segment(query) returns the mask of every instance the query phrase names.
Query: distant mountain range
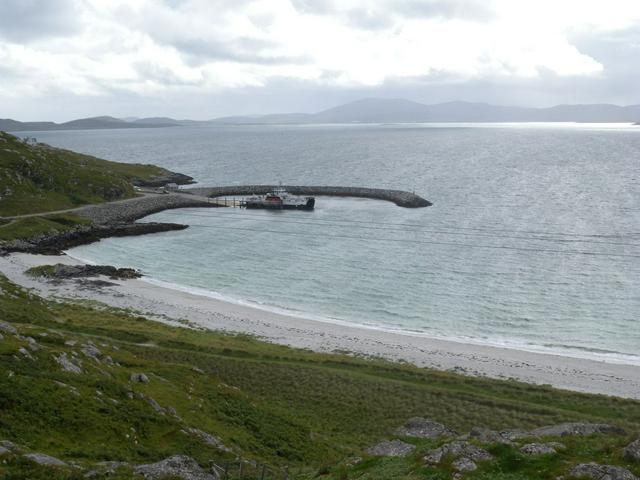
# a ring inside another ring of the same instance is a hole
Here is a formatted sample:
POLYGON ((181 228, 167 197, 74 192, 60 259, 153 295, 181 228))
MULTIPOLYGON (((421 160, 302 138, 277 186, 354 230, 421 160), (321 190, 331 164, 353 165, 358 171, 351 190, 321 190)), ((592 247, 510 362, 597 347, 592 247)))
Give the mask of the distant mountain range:
POLYGON ((167 118, 147 118, 137 119, 130 121, 107 116, 100 116, 75 120, 63 123, 45 122, 21 122, 10 119, 0 119, 0 130, 9 132, 28 131, 72 130, 95 129, 141 128, 152 128, 172 126, 179 126, 183 124, 179 121, 167 118))
POLYGON ((132 117, 121 119, 106 116, 81 119, 63 123, 45 122, 21 122, 9 119, 0 119, 0 130, 12 132, 21 131, 138 128, 176 127, 189 125, 254 124, 311 124, 362 123, 412 123, 435 122, 613 122, 633 123, 640 119, 640 105, 621 106, 606 104, 576 105, 562 105, 546 108, 534 108, 492 105, 487 103, 453 102, 429 105, 402 99, 379 99, 374 98, 359 100, 312 114, 302 113, 289 113, 251 116, 228 116, 207 121, 179 120, 166 117, 136 118, 132 117))
POLYGON ((640 118, 640 105, 620 106, 605 104, 583 105, 562 105, 546 108, 533 108, 491 105, 486 103, 452 102, 429 105, 402 99, 364 99, 312 114, 294 113, 244 117, 240 116, 220 118, 212 121, 216 123, 245 124, 312 123, 411 123, 434 122, 635 122, 640 118))

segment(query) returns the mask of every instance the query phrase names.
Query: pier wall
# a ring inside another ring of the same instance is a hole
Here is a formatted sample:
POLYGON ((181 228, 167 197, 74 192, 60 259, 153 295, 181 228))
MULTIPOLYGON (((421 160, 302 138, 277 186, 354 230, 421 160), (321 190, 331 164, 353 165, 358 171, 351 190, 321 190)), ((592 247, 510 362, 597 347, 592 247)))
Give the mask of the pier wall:
MULTIPOLYGON (((383 200, 392 202, 399 206, 407 208, 418 208, 432 206, 431 202, 413 193, 399 190, 358 187, 328 186, 305 186, 283 185, 282 188, 295 195, 318 196, 357 197, 383 200)), ((246 185, 242 186, 197 187, 182 189, 181 191, 205 197, 215 197, 260 194, 266 194, 274 189, 274 185, 246 185)))

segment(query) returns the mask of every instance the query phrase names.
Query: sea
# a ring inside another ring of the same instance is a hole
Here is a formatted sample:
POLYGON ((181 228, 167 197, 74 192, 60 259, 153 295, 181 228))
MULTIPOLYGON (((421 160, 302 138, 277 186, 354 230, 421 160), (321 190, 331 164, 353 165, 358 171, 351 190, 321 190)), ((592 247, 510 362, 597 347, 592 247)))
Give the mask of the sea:
POLYGON ((43 142, 116 161, 154 164, 195 177, 200 185, 285 184, 361 186, 411 190, 434 203, 429 208, 405 209, 388 202, 366 199, 317 197, 315 211, 260 211, 235 208, 172 210, 140 220, 185 223, 191 227, 183 231, 105 240, 69 250, 70 255, 90 262, 139 268, 149 281, 178 289, 293 316, 458 341, 640 365, 640 127, 618 124, 534 124, 249 125, 79 131, 26 132, 43 142))

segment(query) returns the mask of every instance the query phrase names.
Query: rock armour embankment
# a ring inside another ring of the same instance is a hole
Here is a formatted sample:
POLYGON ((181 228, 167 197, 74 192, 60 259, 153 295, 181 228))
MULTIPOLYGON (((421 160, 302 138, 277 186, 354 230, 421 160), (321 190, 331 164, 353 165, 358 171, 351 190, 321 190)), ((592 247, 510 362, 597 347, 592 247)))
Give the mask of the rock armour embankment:
POLYGON ((96 224, 103 225, 107 224, 128 223, 158 212, 169 209, 197 207, 215 207, 216 205, 208 202, 204 199, 199 199, 190 195, 176 194, 152 194, 141 197, 115 202, 100 204, 90 205, 78 210, 75 214, 81 216, 88 218, 96 224))
MULTIPOLYGON (((342 197, 357 197, 383 200, 392 202, 399 206, 407 208, 419 208, 433 205, 429 201, 413 193, 399 190, 358 187, 328 186, 303 186, 285 185, 284 188, 291 193, 297 195, 331 196, 342 197)), ((185 189, 186 192, 205 197, 216 197, 238 195, 265 194, 273 190, 274 185, 247 185, 243 186, 202 187, 185 189)))

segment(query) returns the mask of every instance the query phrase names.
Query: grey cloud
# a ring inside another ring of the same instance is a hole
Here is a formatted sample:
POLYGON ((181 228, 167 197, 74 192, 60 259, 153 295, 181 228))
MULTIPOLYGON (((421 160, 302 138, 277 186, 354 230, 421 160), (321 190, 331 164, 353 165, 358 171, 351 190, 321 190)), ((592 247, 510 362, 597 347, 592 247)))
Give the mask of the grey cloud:
POLYGON ((596 35, 583 33, 574 35, 571 40, 579 51, 591 57, 603 65, 603 71, 598 77, 590 79, 589 89, 595 92, 607 90, 616 103, 634 97, 636 102, 640 102, 640 92, 637 87, 640 83, 640 24, 630 28, 615 32, 603 33, 596 35))
POLYGON ((252 38, 244 37, 238 39, 223 41, 212 41, 199 38, 184 38, 166 42, 188 57, 189 64, 195 65, 212 61, 231 61, 239 63, 248 63, 262 65, 299 64, 309 63, 309 59, 305 57, 276 55, 269 54, 268 50, 276 46, 273 42, 252 38))
POLYGON ((327 15, 335 12, 335 8, 333 2, 330 0, 290 0, 293 7, 300 12, 310 14, 323 15, 327 15))
POLYGON ((133 66, 135 70, 145 81, 150 80, 166 86, 195 86, 199 84, 199 81, 187 81, 179 77, 169 68, 150 62, 136 62, 133 66))
POLYGON ((366 30, 381 30, 389 28, 394 24, 392 17, 386 12, 377 12, 362 8, 351 9, 347 14, 347 17, 349 25, 366 30))
POLYGON ((3 0, 0 6, 0 37, 13 42, 28 42, 49 37, 72 35, 80 28, 77 19, 76 5, 72 0, 3 0))
POLYGON ((366 6, 358 7, 343 12, 330 0, 290 0, 292 4, 299 12, 316 15, 345 15, 345 20, 349 25, 368 30, 377 30, 389 28, 393 25, 395 18, 430 18, 461 19, 477 21, 488 21, 495 15, 488 0, 397 0, 387 3, 372 3, 366 6))
POLYGON ((488 0, 398 0, 393 3, 395 12, 407 17, 432 18, 454 18, 483 21, 490 19, 495 15, 488 0))

